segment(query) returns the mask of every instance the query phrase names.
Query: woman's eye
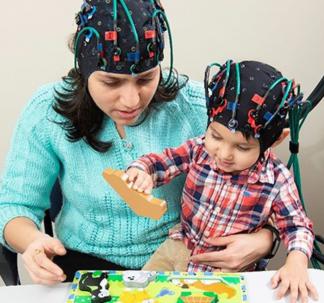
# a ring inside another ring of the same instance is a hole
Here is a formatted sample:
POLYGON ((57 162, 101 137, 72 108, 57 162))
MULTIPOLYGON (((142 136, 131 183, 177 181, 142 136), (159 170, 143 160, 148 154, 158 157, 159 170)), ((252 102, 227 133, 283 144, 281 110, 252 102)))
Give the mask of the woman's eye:
POLYGON ((138 79, 138 83, 140 84, 144 84, 148 83, 154 79, 151 78, 145 78, 141 79, 138 79))
POLYGON ((119 81, 114 81, 112 82, 104 82, 104 84, 111 87, 115 87, 121 84, 120 83, 119 81))

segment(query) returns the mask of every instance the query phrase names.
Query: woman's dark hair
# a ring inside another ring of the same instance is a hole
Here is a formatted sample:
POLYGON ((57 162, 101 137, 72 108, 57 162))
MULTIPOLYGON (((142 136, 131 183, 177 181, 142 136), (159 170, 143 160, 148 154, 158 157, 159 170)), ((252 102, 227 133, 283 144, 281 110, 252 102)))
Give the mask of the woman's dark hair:
MULTIPOLYGON (((64 83, 62 91, 55 90, 54 99, 55 97, 55 102, 53 108, 56 112, 66 118, 64 122, 57 122, 63 129, 67 131, 67 137, 69 141, 74 142, 78 141, 82 139, 94 149, 99 152, 104 153, 111 147, 112 143, 111 141, 106 142, 98 140, 97 135, 101 129, 103 121, 105 115, 97 106, 90 95, 84 79, 80 73, 73 68, 69 71, 68 75, 62 78, 64 83)), ((163 82, 162 71, 160 75, 160 81, 156 92, 148 107, 148 108, 145 118, 149 112, 151 107, 157 103, 174 101, 180 89, 185 85, 188 80, 188 76, 184 76, 185 80, 180 86, 178 74, 176 70, 172 70, 172 81, 167 84, 163 82)), ((70 50, 73 50, 74 38, 69 43, 70 50)))

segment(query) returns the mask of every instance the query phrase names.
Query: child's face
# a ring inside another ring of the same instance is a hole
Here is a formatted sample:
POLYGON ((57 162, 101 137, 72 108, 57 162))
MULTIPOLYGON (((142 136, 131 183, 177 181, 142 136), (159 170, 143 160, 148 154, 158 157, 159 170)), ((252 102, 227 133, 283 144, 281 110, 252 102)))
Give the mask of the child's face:
POLYGON ((232 133, 228 128, 217 122, 212 122, 208 127, 205 138, 205 147, 209 155, 215 160, 217 167, 226 172, 232 173, 242 171, 254 165, 258 159, 260 154, 260 148, 259 141, 256 139, 251 137, 247 140, 241 132, 232 133))

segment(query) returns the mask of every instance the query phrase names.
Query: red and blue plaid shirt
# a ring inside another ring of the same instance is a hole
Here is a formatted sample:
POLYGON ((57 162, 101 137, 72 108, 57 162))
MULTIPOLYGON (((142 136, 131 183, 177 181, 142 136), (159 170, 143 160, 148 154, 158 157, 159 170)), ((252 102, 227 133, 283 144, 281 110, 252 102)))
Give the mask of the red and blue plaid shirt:
MULTIPOLYGON (((264 160, 258 162, 252 167, 237 174, 225 173, 217 168, 215 161, 209 156, 204 146, 204 137, 197 137, 186 142, 179 147, 166 149, 162 154, 149 154, 132 163, 131 167, 137 167, 149 173, 153 178, 155 187, 167 183, 172 179, 182 173, 187 173, 181 204, 182 209, 181 216, 181 229, 170 234, 172 238, 183 239, 188 248, 192 250, 192 255, 198 254, 217 249, 206 243, 205 239, 232 235, 239 233, 249 233, 257 230, 267 223, 270 216, 275 214, 275 223, 280 233, 281 237, 289 252, 293 250, 299 250, 311 257, 314 235, 312 229, 312 222, 307 218, 300 201, 297 189, 292 175, 286 167, 270 150, 266 152, 264 160)), ((211 267, 201 264, 197 264, 190 262, 187 271, 212 270, 211 267)))

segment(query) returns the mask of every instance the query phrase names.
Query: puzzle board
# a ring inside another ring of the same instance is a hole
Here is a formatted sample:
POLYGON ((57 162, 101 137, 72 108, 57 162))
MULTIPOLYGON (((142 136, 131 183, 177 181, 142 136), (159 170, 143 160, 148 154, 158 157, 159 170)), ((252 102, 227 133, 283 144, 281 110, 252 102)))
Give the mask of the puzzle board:
POLYGON ((195 273, 173 272, 122 271, 77 271, 70 290, 67 303, 104 303, 108 302, 113 303, 247 303, 247 294, 244 276, 237 274, 214 273, 208 272, 195 273))

